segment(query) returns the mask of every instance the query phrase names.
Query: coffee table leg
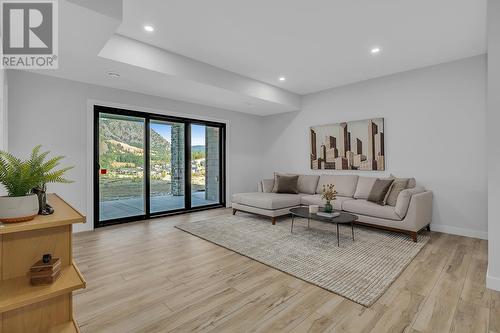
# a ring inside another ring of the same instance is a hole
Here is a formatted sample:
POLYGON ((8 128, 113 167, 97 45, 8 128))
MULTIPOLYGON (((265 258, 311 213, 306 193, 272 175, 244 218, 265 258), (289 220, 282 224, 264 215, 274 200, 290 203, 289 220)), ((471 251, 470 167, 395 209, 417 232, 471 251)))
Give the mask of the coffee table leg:
POLYGON ((337 234, 338 244, 338 248, 340 246, 339 233, 339 225, 340 224, 336 223, 337 229, 337 234))
POLYGON ((351 222, 352 235, 352 239, 354 242, 354 227, 353 229, 354 224, 351 222))
POLYGON ((293 228, 294 220, 294 216, 292 213, 291 231, 292 234, 293 232, 293 228))
POLYGON ((309 217, 308 220, 308 228, 309 230, 310 219, 309 217))

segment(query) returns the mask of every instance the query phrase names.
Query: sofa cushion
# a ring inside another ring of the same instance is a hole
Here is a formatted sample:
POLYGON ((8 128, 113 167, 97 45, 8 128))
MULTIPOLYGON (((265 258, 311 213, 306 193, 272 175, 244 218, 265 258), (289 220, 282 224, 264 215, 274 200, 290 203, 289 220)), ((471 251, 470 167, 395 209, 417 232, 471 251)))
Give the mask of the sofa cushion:
POLYGON ((378 179, 375 177, 366 177, 360 176, 357 182, 357 184, 356 189, 354 194, 354 198, 359 199, 367 199, 375 182, 378 179))
MULTIPOLYGON (((305 195, 301 197, 300 203, 303 205, 313 205, 324 206, 326 202, 325 200, 321 199, 321 194, 316 194, 314 195, 305 195)), ((355 200, 351 197, 347 197, 337 196, 336 199, 331 202, 334 208, 338 210, 342 210, 342 203, 347 200, 355 200)))
POLYGON ((319 175, 299 175, 298 182, 298 191, 299 193, 310 194, 315 194, 318 182, 318 181, 320 177, 319 175))
POLYGON ((354 195, 359 177, 356 175, 321 175, 319 179, 316 191, 318 194, 322 193, 323 185, 334 184, 338 195, 340 196, 351 197, 354 195))
POLYGON ((399 221, 403 219, 395 212, 395 207, 389 206, 382 206, 372 202, 362 199, 357 199, 355 200, 347 200, 342 203, 342 209, 347 212, 386 219, 395 220, 399 221))
POLYGON ((402 220, 405 217, 409 207, 410 201, 412 195, 424 192, 426 190, 422 187, 413 187, 415 188, 406 189, 401 191, 398 196, 395 207, 394 206, 395 212, 402 220))
POLYGON ((234 194, 232 197, 232 202, 264 209, 268 209, 272 210, 277 209, 292 207, 300 205, 300 195, 296 194, 269 193, 257 192, 252 192, 250 193, 244 193, 234 194))
POLYGON ((276 193, 298 194, 297 184, 298 182, 299 176, 291 176, 277 175, 275 180, 277 184, 276 191, 276 193))

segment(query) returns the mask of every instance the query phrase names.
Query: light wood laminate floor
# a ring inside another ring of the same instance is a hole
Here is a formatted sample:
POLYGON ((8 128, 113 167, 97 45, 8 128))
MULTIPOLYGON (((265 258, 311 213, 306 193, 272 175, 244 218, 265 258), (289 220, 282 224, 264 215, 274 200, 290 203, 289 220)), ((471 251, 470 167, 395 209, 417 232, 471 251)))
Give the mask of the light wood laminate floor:
POLYGON ((332 293, 174 228, 177 223, 196 221, 232 212, 227 209, 212 210, 104 228, 74 235, 74 256, 88 283, 87 289, 74 293, 75 315, 82 332, 345 332, 440 332, 483 332, 500 333, 500 293, 485 289, 485 278, 487 266, 487 241, 433 232, 430 241, 389 289, 372 307, 366 308, 332 293))

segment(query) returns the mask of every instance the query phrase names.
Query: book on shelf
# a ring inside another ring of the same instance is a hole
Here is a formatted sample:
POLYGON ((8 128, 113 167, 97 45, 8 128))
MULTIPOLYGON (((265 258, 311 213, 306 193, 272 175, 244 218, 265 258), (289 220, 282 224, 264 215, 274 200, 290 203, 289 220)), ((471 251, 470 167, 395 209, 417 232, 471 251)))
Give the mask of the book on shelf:
POLYGON ((51 284, 59 277, 61 269, 61 260, 58 258, 52 258, 47 262, 43 262, 43 260, 40 260, 33 265, 30 269, 30 280, 32 285, 36 285, 51 284))

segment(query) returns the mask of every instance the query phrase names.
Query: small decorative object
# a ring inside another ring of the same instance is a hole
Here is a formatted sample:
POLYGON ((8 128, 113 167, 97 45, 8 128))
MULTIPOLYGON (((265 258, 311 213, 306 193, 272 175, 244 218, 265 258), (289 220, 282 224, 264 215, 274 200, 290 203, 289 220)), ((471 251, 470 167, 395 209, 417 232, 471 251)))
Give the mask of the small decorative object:
POLYGON ((39 207, 39 211, 38 214, 41 215, 48 215, 53 214, 54 210, 47 202, 46 185, 45 183, 43 186, 34 188, 32 192, 38 196, 39 207))
POLYGON ((335 187, 332 183, 327 185, 323 185, 322 198, 326 200, 326 203, 324 208, 324 212, 327 213, 331 213, 333 210, 333 206, 331 205, 331 201, 336 199, 336 194, 338 193, 335 191, 335 187))
POLYGON ((309 213, 317 213, 319 210, 319 206, 317 205, 309 205, 309 213))
POLYGON ((320 216, 330 218, 332 218, 340 216, 340 213, 336 212, 331 213, 323 212, 318 212, 317 215, 320 216))
POLYGON ((59 277, 61 268, 61 262, 59 258, 52 258, 52 254, 43 254, 42 259, 35 263, 30 269, 30 281, 32 285, 43 285, 52 283, 59 277))
POLYGON ((52 255, 50 254, 44 254, 42 257, 42 262, 45 264, 49 263, 51 261, 52 257, 52 255))
POLYGON ((45 184, 50 183, 68 183, 72 182, 62 177, 71 167, 63 168, 59 170, 53 170, 58 166, 62 156, 52 158, 46 161, 49 152, 40 153, 40 145, 34 148, 29 159, 23 160, 5 151, 0 151, 0 182, 5 188, 8 195, 0 197, 0 222, 8 223, 21 222, 32 220, 39 213, 49 213, 54 210, 41 205, 46 204, 45 189, 45 184), (41 198, 36 195, 41 194, 41 198))

